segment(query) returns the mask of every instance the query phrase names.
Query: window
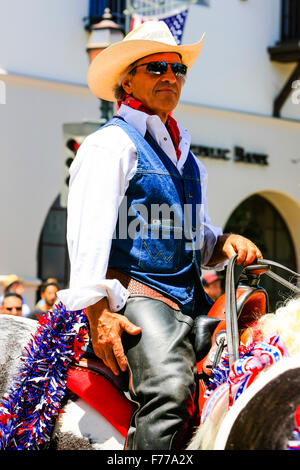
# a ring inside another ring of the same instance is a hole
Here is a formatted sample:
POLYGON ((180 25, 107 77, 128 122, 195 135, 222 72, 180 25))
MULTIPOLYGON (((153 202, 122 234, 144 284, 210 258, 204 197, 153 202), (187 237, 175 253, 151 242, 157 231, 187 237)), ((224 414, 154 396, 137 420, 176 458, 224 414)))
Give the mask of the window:
POLYGON ((105 0, 90 0, 89 5, 89 15, 86 19, 85 17, 86 23, 87 30, 92 24, 96 24, 101 20, 104 13, 105 8, 110 8, 110 12, 112 15, 114 21, 119 25, 124 28, 125 24, 125 16, 124 11, 126 8, 126 0, 113 0, 109 1, 105 0))
POLYGON ((300 4, 299 0, 282 0, 282 14, 281 37, 281 42, 294 42, 300 40, 300 4))
POLYGON ((67 214, 67 209, 60 206, 60 198, 59 195, 54 202, 48 213, 41 233, 38 250, 38 277, 44 281, 48 278, 53 277, 57 279, 61 288, 67 287, 69 280, 70 266, 66 238, 67 214))
POLYGON ((178 8, 187 7, 191 4, 196 4, 205 6, 209 5, 209 0, 160 0, 156 1, 142 0, 128 0, 127 4, 127 8, 130 13, 134 12, 143 15, 147 16, 156 15, 162 15, 166 13, 170 13, 178 8))
POLYGON ((112 19, 119 25, 127 35, 130 22, 130 18, 134 13, 145 16, 158 15, 163 15, 171 12, 179 8, 186 6, 186 8, 191 4, 206 6, 209 6, 211 0, 159 0, 155 1, 143 0, 113 0, 109 1, 105 0, 90 0, 89 5, 89 12, 88 16, 84 18, 85 25, 85 29, 89 30, 92 25, 100 22, 106 8, 109 8, 112 15, 112 19))

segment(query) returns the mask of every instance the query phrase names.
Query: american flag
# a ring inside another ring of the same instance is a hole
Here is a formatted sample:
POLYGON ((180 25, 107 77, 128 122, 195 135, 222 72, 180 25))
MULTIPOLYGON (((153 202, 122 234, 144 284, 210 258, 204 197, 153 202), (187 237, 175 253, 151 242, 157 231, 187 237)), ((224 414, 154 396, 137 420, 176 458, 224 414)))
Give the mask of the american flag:
POLYGON ((138 14, 133 14, 131 18, 130 31, 131 31, 141 24, 147 21, 155 21, 160 20, 165 22, 169 28, 177 44, 181 44, 182 37, 185 23, 188 13, 188 9, 185 9, 173 11, 169 16, 142 16, 138 14))

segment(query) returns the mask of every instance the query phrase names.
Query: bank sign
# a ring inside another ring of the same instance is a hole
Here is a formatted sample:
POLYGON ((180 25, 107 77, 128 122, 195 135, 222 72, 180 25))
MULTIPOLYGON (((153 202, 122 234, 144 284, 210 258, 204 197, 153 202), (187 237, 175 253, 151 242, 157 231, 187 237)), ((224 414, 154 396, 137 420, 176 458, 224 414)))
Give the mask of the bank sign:
POLYGON ((198 157, 204 157, 216 159, 221 160, 232 160, 236 162, 241 162, 251 164, 268 165, 268 155, 264 154, 257 153, 251 152, 247 152, 244 148, 239 146, 235 146, 233 150, 222 148, 210 147, 202 145, 191 145, 191 151, 198 157))

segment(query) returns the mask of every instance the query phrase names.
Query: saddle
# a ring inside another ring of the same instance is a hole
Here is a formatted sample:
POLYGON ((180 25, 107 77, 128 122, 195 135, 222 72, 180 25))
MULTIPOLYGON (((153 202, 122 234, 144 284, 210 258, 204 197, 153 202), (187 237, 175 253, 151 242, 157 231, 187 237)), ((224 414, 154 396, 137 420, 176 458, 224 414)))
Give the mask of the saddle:
POLYGON ((133 405, 126 397, 124 393, 125 387, 124 374, 117 376, 98 358, 86 356, 82 358, 77 362, 72 364, 68 371, 67 384, 68 390, 74 393, 85 401, 95 409, 122 434, 126 438, 133 409, 133 405))

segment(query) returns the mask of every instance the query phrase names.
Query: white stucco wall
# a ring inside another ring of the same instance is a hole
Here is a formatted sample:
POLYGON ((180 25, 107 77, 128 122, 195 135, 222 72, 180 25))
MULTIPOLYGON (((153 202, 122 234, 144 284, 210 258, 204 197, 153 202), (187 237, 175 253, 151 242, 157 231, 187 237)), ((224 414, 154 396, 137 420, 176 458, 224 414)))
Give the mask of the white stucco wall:
POLYGON ((83 18, 88 15, 89 0, 53 0, 49 1, 39 0, 0 0, 0 67, 10 72, 29 76, 46 78, 79 84, 86 84, 86 72, 88 61, 85 49, 88 37, 84 27, 83 18))

